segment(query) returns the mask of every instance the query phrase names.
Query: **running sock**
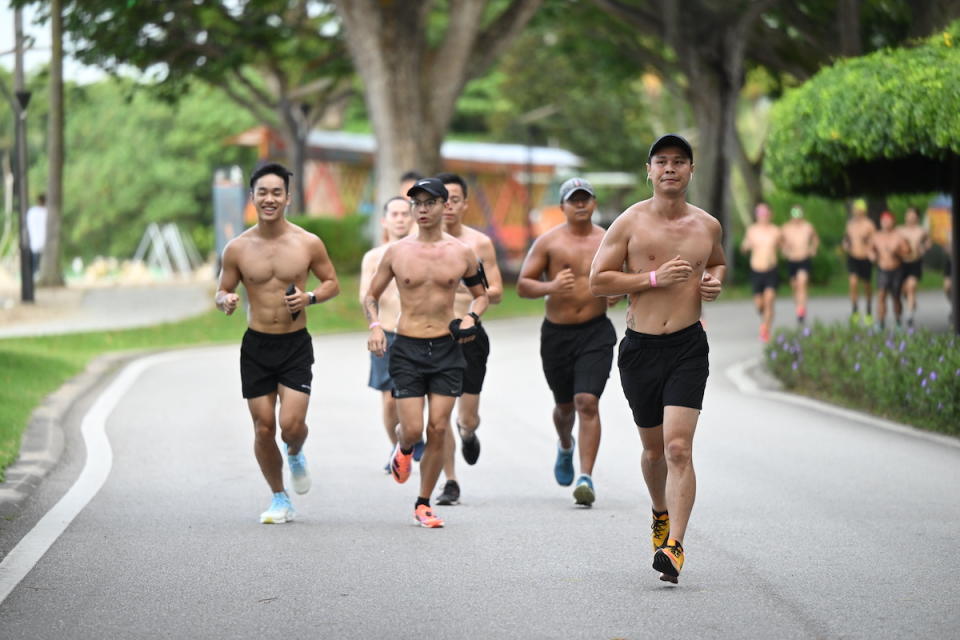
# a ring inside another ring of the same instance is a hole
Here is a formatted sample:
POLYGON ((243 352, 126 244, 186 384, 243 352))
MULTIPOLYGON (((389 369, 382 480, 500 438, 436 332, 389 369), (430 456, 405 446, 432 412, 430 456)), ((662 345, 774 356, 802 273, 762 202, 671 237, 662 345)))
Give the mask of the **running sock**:
POLYGON ((430 502, 429 498, 418 497, 418 498, 415 504, 415 509, 422 505, 430 506, 430 502))
POLYGON ((668 511, 664 510, 665 511, 659 512, 657 511, 652 509, 653 514, 655 517, 659 517, 668 514, 668 511))
POLYGON ((402 454, 407 455, 411 455, 413 451, 414 447, 411 447, 407 448, 401 448, 400 450, 402 454))
POLYGON ((852 306, 852 314, 857 314, 858 312, 858 307, 857 303, 853 303, 852 306))

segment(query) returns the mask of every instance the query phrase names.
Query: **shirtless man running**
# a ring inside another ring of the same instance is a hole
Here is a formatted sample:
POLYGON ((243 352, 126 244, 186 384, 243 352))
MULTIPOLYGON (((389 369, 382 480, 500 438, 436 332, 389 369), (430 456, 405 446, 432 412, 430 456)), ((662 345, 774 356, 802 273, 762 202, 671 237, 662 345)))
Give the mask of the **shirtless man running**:
POLYGON ((486 309, 489 303, 479 274, 476 254, 467 246, 442 231, 442 217, 449 192, 435 177, 418 180, 409 191, 418 228, 416 234, 388 245, 363 301, 370 328, 367 348, 376 355, 383 355, 387 347, 386 337, 381 326, 379 300, 391 280, 396 280, 400 298, 400 313, 395 341, 391 349, 390 375, 394 382, 400 426, 390 472, 398 483, 405 483, 411 474, 414 444, 423 437, 425 396, 429 400, 426 446, 420 465, 420 492, 414 507, 414 519, 423 527, 440 528, 445 524, 430 507, 430 497, 440 475, 445 438, 450 428, 450 419, 456 398, 462 394, 464 361, 460 341, 476 335, 476 320, 486 309), (461 278, 468 284, 473 300, 466 315, 457 319, 454 312, 454 299, 461 278))
POLYGON ((661 580, 676 582, 684 562, 683 539, 694 502, 696 481, 692 460, 692 443, 708 375, 708 342, 700 321, 702 301, 716 300, 726 271, 720 223, 706 212, 686 202, 686 191, 693 172, 693 153, 688 141, 679 136, 667 133, 651 145, 647 169, 654 191, 654 197, 631 206, 611 224, 592 263, 590 279, 592 293, 604 296, 629 294, 626 334, 620 345, 618 360, 622 385, 639 429, 643 450, 641 466, 653 507, 653 568, 661 572, 661 580))
MULTIPOLYGON (((370 373, 367 385, 381 393, 383 423, 391 446, 391 457, 397 440, 396 429, 399 423, 395 400, 392 395, 393 382, 389 374, 389 349, 395 338, 396 325, 400 310, 399 294, 395 282, 391 281, 380 298, 380 313, 381 325, 387 340, 387 350, 383 357, 370 353, 370 373)), ((397 196, 387 201, 383 208, 381 222, 385 243, 371 249, 362 257, 359 299, 362 305, 371 280, 388 245, 407 236, 413 226, 413 218, 409 199, 404 196, 397 196)), ((421 442, 414 448, 414 460, 419 461, 423 451, 423 443, 421 442)), ((391 473, 389 460, 383 469, 387 473, 391 473)))
POLYGON ((781 230, 771 221, 772 213, 768 205, 761 202, 755 208, 755 222, 747 228, 741 247, 741 251, 750 253, 751 282, 755 306, 761 317, 759 336, 762 342, 769 341, 774 314, 774 305, 779 279, 777 268, 777 250, 781 243, 781 230))
MULTIPOLYGON (((483 325, 476 318, 477 336, 462 341, 462 349, 466 364, 463 380, 463 393, 457 402, 456 426, 461 439, 461 451, 466 462, 471 466, 477 462, 480 452, 480 442, 476 432, 480 423, 479 409, 480 395, 485 377, 490 348, 489 339, 483 325)), ((468 189, 466 182, 458 174, 442 173, 435 177, 445 185, 449 195, 443 215, 443 230, 473 249, 483 266, 487 280, 487 296, 491 304, 498 304, 502 298, 503 284, 493 243, 486 234, 464 225, 462 221, 468 207, 467 197, 468 189)), ((451 430, 445 440, 443 471, 446 479, 443 490, 437 498, 437 505, 454 505, 459 503, 460 490, 455 467, 456 440, 451 430)), ((458 318, 466 315, 474 297, 465 284, 461 283, 457 290, 453 311, 458 318)))
POLYGON ((933 245, 927 232, 919 223, 919 215, 916 207, 908 207, 905 213, 904 224, 895 229, 907 240, 908 252, 903 258, 903 290, 908 311, 907 324, 908 328, 914 326, 917 303, 916 295, 918 286, 923 274, 923 258, 925 254, 933 245))
POLYGON ((606 314, 608 302, 619 298, 596 297, 591 293, 589 283, 590 265, 604 235, 604 229, 592 223, 592 215, 596 207, 596 198, 591 184, 580 178, 571 178, 560 186, 561 207, 567 221, 541 235, 533 244, 523 263, 517 284, 517 295, 526 298, 546 297, 546 313, 541 329, 540 352, 544 373, 554 397, 553 421, 559 439, 553 473, 558 484, 569 487, 574 481, 573 455, 575 442, 572 434, 575 418, 579 418, 580 472, 573 494, 576 504, 590 507, 596 498, 592 475, 601 437, 599 402, 609 376, 617 334, 606 314))
POLYGON ((819 245, 819 237, 813 225, 804 218, 803 209, 798 205, 794 205, 790 211, 791 219, 781 226, 781 250, 787 262, 789 279, 794 295, 795 311, 798 324, 804 324, 806 316, 809 280, 812 269, 812 258, 816 255, 819 245))
POLYGON ((851 210, 851 216, 846 225, 841 247, 847 254, 847 264, 849 288, 849 294, 852 305, 852 318, 856 319, 858 312, 858 285, 862 284, 866 302, 866 313, 863 319, 868 324, 872 322, 872 265, 870 259, 870 249, 876 228, 873 222, 867 215, 866 203, 862 199, 854 200, 851 210))
POLYGON ((902 303, 901 292, 903 281, 903 257, 909 253, 909 245, 906 239, 894 229, 895 222, 893 214, 885 210, 880 217, 881 229, 872 235, 872 243, 869 250, 871 260, 875 262, 878 270, 877 287, 877 315, 880 328, 885 328, 886 310, 886 295, 891 297, 896 326, 901 326, 902 303))
POLYGON ((261 523, 284 523, 294 519, 295 513, 283 483, 283 460, 276 442, 277 404, 279 398, 279 426, 286 451, 293 489, 300 495, 310 490, 311 481, 302 449, 308 432, 305 421, 311 389, 313 356, 312 341, 306 327, 306 306, 328 300, 339 294, 339 283, 323 242, 318 237, 287 221, 285 211, 290 202, 289 180, 292 173, 279 164, 267 164, 257 169, 250 178, 251 196, 258 218, 257 224, 229 242, 224 250, 218 290, 215 299, 218 308, 229 316, 236 310, 240 300, 235 288, 242 282, 249 296, 248 327, 242 341, 240 359, 242 394, 247 400, 255 431, 254 452, 262 473, 273 493, 272 504, 261 516, 261 523), (311 291, 305 291, 309 271, 316 276, 321 284, 311 291))

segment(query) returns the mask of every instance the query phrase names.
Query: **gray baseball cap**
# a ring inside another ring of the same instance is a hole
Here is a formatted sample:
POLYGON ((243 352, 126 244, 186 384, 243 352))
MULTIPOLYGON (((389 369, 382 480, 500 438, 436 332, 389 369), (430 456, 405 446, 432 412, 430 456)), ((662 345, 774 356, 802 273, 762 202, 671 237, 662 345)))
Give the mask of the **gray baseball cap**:
POLYGON ((565 202, 571 195, 577 191, 583 191, 587 193, 592 197, 595 197, 595 193, 591 184, 587 181, 579 177, 575 177, 567 180, 561 185, 559 191, 561 203, 565 202))

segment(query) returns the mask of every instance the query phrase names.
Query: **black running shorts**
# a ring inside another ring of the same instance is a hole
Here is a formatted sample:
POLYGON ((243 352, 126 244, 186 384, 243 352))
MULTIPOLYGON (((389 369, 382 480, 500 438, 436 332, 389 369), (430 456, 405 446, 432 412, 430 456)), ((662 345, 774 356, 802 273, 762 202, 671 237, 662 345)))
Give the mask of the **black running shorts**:
POLYGON ((913 277, 920 281, 923 275, 923 264, 922 260, 915 260, 917 261, 904 262, 902 263, 903 275, 903 279, 906 280, 906 278, 913 277))
POLYGON ((383 356, 378 356, 370 351, 370 372, 368 382, 368 386, 379 391, 392 391, 393 387, 393 382, 389 373, 390 349, 395 339, 396 334, 393 332, 384 332, 387 343, 387 349, 383 356))
POLYGON ((753 294, 761 294, 767 289, 777 289, 779 284, 779 276, 776 266, 773 269, 761 272, 755 271, 751 269, 750 275, 753 294))
POLYGON ((865 258, 856 258, 848 255, 847 262, 847 269, 848 273, 855 275, 860 279, 869 281, 872 276, 872 264, 870 260, 865 258))
POLYGON ((616 332, 607 315, 603 314, 583 323, 571 324, 557 324, 545 319, 542 324, 540 352, 544 374, 556 404, 571 403, 577 393, 588 393, 599 398, 602 394, 609 376, 613 358, 613 350, 616 344, 616 332))
POLYGON ((799 271, 805 271, 809 276, 812 271, 812 260, 809 258, 803 260, 795 261, 788 260, 787 263, 789 278, 795 278, 799 271))
POLYGON ((271 334, 259 332, 248 328, 243 337, 241 345, 240 362, 242 393, 244 398, 254 398, 276 392, 279 385, 308 394, 311 390, 312 376, 311 368, 314 362, 312 338, 306 329, 284 334, 271 334))
POLYGON ((462 392, 468 394, 480 394, 485 377, 490 349, 489 338, 482 324, 480 324, 475 338, 468 342, 461 343, 462 351, 466 364, 463 376, 463 383, 462 392))
POLYGON ((663 424, 664 406, 679 406, 700 410, 709 372, 708 354, 709 350, 706 334, 699 321, 691 326, 671 334, 659 335, 644 334, 627 329, 619 348, 618 362, 623 390, 633 413, 635 423, 643 429, 663 424))
POLYGON ((391 350, 389 373, 394 382, 393 397, 398 398, 423 397, 429 393, 457 397, 462 394, 463 372, 466 364, 460 344, 450 334, 434 338, 414 338, 398 334, 391 350))

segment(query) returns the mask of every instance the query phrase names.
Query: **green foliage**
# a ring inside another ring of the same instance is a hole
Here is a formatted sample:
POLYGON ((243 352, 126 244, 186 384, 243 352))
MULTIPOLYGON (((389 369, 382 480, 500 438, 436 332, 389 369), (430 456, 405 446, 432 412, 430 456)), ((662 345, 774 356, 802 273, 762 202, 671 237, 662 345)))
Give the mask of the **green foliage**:
POLYGON ((954 335, 936 334, 923 330, 888 334, 874 327, 817 324, 802 330, 778 330, 764 351, 766 364, 787 388, 930 430, 960 435, 960 338, 954 335))
POLYGON ((960 21, 913 48, 883 50, 867 56, 842 61, 822 71, 800 88, 790 91, 774 108, 772 125, 766 149, 765 172, 783 189, 829 196, 842 196, 861 193, 918 193, 947 188, 950 174, 941 165, 952 155, 960 154, 960 21))
POLYGON ((368 223, 368 216, 352 215, 339 219, 301 216, 289 218, 289 221, 319 236, 324 243, 333 264, 338 274, 354 274, 359 272, 362 259, 365 252, 370 249, 370 245, 366 238, 365 230, 368 223))

